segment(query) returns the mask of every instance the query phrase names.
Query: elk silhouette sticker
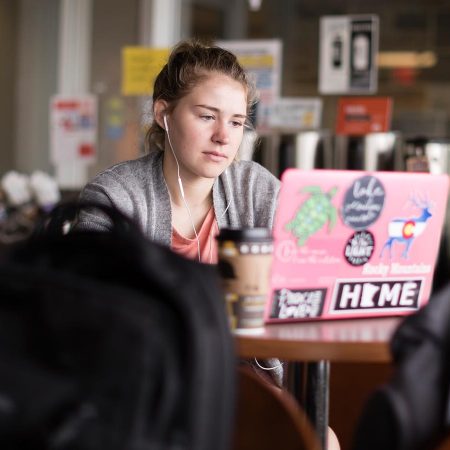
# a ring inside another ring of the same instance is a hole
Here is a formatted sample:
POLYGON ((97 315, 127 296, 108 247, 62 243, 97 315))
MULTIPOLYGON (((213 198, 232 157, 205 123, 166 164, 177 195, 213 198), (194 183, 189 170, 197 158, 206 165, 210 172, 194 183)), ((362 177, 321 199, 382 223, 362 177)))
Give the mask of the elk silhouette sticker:
POLYGON ((388 250, 389 258, 392 259, 392 247, 395 242, 403 244, 403 251, 401 255, 403 258, 407 258, 412 244, 416 238, 422 234, 425 230, 429 220, 432 216, 430 211, 431 207, 431 203, 427 200, 421 199, 416 196, 412 196, 411 201, 414 204, 420 212, 416 217, 396 218, 391 220, 388 225, 388 237, 380 253, 380 257, 382 257, 385 251, 388 250))

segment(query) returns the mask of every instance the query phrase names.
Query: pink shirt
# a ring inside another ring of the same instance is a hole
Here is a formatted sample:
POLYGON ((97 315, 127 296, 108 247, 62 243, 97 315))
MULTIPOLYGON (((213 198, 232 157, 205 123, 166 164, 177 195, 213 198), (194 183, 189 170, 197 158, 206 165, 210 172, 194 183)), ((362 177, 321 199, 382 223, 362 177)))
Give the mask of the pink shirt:
MULTIPOLYGON (((201 262, 204 263, 216 264, 218 260, 216 236, 218 231, 218 228, 213 207, 211 207, 203 222, 201 228, 197 231, 200 244, 200 248, 201 262)), ((172 250, 190 259, 197 260, 198 262, 198 251, 197 240, 194 236, 193 240, 180 235, 172 226, 172 250)))

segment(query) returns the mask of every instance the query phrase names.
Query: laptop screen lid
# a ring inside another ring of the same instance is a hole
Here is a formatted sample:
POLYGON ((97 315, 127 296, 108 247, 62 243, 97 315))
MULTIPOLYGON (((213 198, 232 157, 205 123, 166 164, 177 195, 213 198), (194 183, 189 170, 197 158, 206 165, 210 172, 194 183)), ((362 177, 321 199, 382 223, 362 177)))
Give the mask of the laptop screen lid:
POLYGON ((288 169, 283 173, 279 200, 274 226, 274 250, 271 277, 271 289, 265 315, 266 322, 352 318, 411 314, 429 300, 446 210, 449 181, 448 175, 432 175, 427 173, 373 172, 342 170, 312 170, 288 169))

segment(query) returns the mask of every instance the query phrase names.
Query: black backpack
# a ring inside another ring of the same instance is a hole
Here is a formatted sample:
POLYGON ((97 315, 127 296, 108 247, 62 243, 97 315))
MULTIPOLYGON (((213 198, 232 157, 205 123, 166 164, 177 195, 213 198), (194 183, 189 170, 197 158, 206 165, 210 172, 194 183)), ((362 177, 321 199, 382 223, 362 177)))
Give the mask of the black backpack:
POLYGON ((215 268, 188 260, 144 238, 132 222, 115 210, 101 207, 114 223, 111 233, 74 232, 64 235, 62 229, 67 218, 73 218, 79 207, 73 204, 58 207, 33 237, 0 253, 0 439, 2 450, 52 449, 103 450, 186 449, 205 450, 229 448, 234 405, 235 373, 234 349, 215 268))
POLYGON ((420 310, 405 318, 393 335, 391 342, 394 370, 390 381, 376 388, 365 405, 356 428, 352 450, 420 450, 437 448, 439 441, 450 433, 450 283, 431 296, 429 303, 420 310))

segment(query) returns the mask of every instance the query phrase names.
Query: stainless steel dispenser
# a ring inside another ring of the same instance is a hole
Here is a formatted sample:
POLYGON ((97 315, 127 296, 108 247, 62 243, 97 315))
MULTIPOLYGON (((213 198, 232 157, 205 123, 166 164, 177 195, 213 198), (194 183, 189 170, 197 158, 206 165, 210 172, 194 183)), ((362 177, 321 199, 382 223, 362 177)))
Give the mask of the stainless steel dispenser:
POLYGON ((284 170, 288 168, 313 169, 316 168, 333 168, 333 155, 332 134, 327 130, 306 130, 290 133, 284 133, 274 134, 262 138, 259 147, 255 152, 253 159, 259 162, 271 171, 275 176, 280 177, 284 170))
POLYGON ((307 170, 318 168, 332 168, 333 162, 332 138, 329 130, 315 130, 313 131, 303 131, 294 135, 292 142, 292 146, 286 146, 286 150, 280 156, 282 159, 282 168, 295 167, 307 170))
POLYGON ((402 141, 400 132, 381 132, 379 133, 371 133, 361 136, 355 136, 339 135, 335 136, 334 168, 339 169, 381 171, 388 171, 401 170, 402 161, 401 150, 402 141))
POLYGON ((403 149, 403 157, 404 169, 408 171, 414 171, 429 172, 433 174, 441 174, 445 173, 450 174, 450 139, 428 139, 424 137, 419 137, 406 140, 403 149))

